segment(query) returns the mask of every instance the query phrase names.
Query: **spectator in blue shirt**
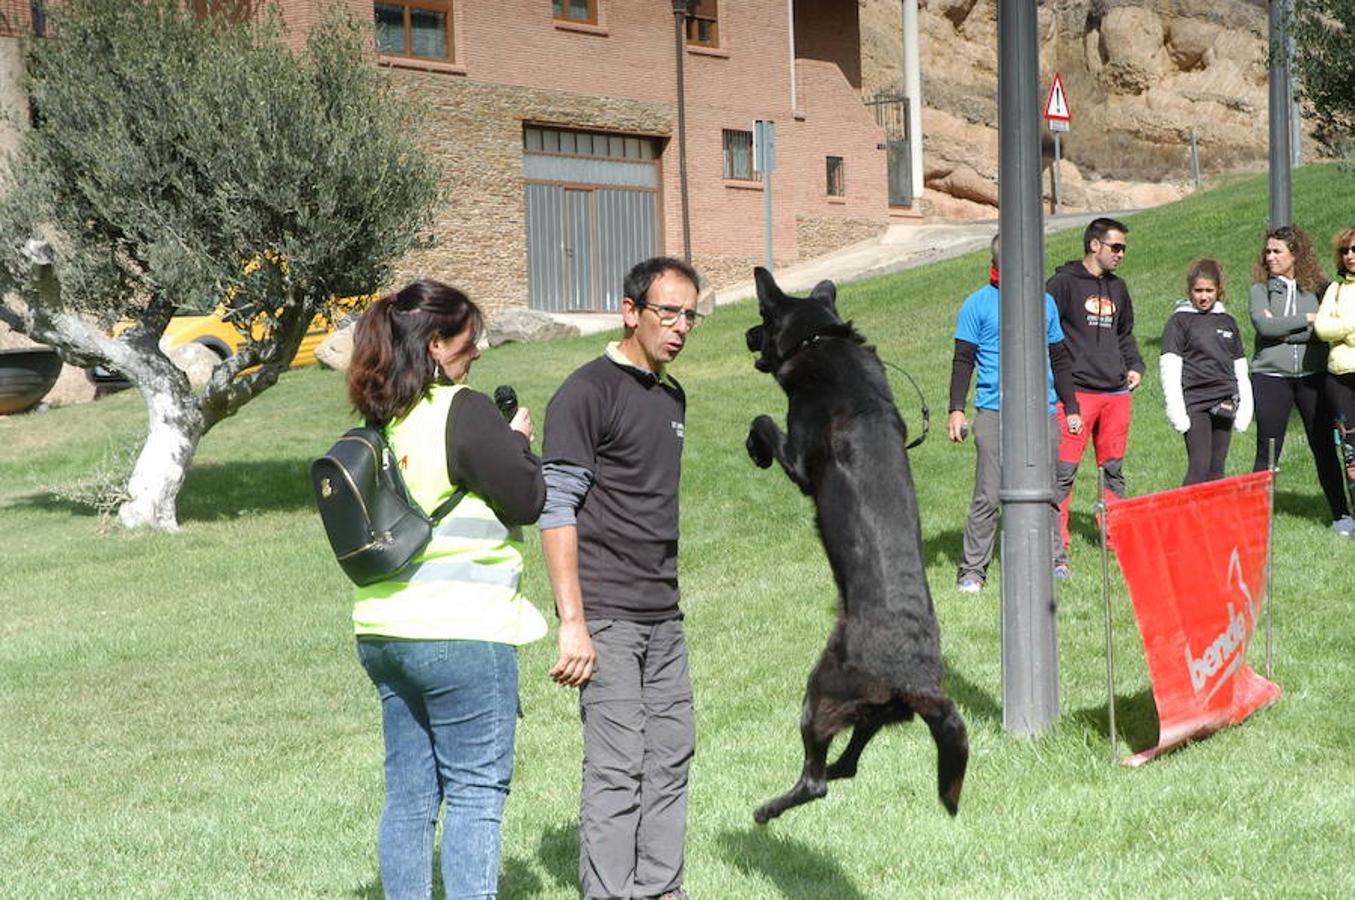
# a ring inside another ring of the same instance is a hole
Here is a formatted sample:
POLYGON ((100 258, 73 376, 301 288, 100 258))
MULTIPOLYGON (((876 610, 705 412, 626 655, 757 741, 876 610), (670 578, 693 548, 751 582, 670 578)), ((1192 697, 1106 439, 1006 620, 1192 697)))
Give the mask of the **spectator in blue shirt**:
MULTIPOLYGON (((1000 410, 1000 303, 999 298, 1000 236, 995 236, 991 243, 992 257, 989 284, 972 293, 962 304, 957 322, 949 401, 948 434, 952 442, 963 442, 971 429, 964 413, 971 376, 977 371, 972 429, 977 453, 973 494, 963 537, 963 555, 958 568, 957 587, 961 593, 977 593, 983 588, 994 551, 999 505, 1001 437, 1000 410)), ((1061 437, 1055 407, 1056 397, 1063 402, 1070 431, 1077 432, 1082 426, 1071 374, 1071 364, 1054 300, 1047 292, 1044 296, 1049 355, 1048 396, 1050 419, 1051 474, 1061 437)), ((1051 511, 1050 533, 1054 576, 1065 579, 1069 574, 1065 550, 1051 511)))

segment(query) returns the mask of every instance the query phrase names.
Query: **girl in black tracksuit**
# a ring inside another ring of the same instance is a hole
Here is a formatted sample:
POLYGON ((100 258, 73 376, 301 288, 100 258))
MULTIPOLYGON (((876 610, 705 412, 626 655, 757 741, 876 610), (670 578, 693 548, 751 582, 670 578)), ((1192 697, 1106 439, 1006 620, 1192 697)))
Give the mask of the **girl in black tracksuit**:
POLYGON ((1191 263, 1186 276, 1187 297, 1180 301, 1164 328, 1159 362, 1167 415, 1174 428, 1184 435, 1188 460, 1183 486, 1222 478, 1232 430, 1243 431, 1251 424, 1253 405, 1247 363, 1237 323, 1223 308, 1224 287, 1222 265, 1211 259, 1201 259, 1191 263))

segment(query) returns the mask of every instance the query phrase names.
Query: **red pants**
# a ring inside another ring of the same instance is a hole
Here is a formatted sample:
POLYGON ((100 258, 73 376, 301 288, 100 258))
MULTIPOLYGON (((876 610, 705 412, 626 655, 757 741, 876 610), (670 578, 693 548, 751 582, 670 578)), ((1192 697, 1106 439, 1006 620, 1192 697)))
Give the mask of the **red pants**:
POLYGON ((1131 402, 1129 393, 1101 393, 1076 391, 1083 426, 1077 434, 1069 433, 1062 404, 1058 404, 1057 411, 1061 438, 1056 473, 1061 535, 1065 548, 1069 542, 1068 522, 1072 491, 1079 464, 1088 440, 1093 440, 1097 465, 1105 471, 1106 496, 1124 497, 1125 487, 1122 465, 1130 420, 1131 402))

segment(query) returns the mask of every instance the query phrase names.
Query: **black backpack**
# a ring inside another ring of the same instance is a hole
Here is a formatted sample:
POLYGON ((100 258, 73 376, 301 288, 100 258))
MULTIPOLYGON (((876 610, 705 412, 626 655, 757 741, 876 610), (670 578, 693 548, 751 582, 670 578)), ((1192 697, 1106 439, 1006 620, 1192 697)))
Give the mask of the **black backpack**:
POLYGON ((338 562, 349 579, 360 586, 389 579, 410 563, 430 542, 433 527, 463 499, 468 489, 461 487, 428 516, 410 497, 394 457, 380 428, 356 427, 346 432, 324 455, 311 464, 311 480, 322 522, 338 562))

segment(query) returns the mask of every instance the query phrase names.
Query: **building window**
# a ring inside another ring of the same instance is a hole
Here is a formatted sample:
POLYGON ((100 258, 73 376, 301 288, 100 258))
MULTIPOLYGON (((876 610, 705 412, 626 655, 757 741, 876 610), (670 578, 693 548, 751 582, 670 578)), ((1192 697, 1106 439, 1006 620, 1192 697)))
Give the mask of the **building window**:
POLYGON ((828 195, 838 197, 845 196, 845 178, 843 157, 835 156, 826 156, 826 191, 828 195))
POLYGON ((403 2, 375 2, 374 7, 377 47, 380 54, 446 61, 453 61, 453 44, 451 0, 403 0, 403 2))
POLYGON ((686 39, 688 44, 714 48, 719 46, 718 31, 718 0, 689 0, 686 18, 686 39))
POLYGON ((753 136, 751 131, 745 131, 724 129, 723 134, 723 177, 728 180, 761 181, 760 174, 753 171, 753 136))
POLYGON ((597 24, 597 9, 599 0, 553 0, 552 4, 554 19, 571 22, 589 24, 597 24))
POLYGON ((622 160, 651 161, 656 158, 654 143, 649 138, 532 126, 525 126, 523 130, 523 147, 526 152, 575 156, 599 157, 622 160))

